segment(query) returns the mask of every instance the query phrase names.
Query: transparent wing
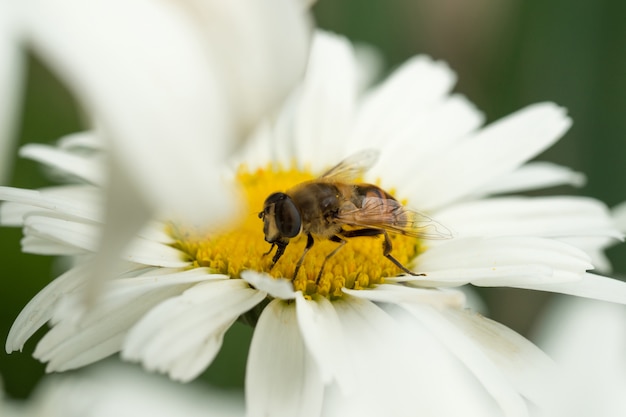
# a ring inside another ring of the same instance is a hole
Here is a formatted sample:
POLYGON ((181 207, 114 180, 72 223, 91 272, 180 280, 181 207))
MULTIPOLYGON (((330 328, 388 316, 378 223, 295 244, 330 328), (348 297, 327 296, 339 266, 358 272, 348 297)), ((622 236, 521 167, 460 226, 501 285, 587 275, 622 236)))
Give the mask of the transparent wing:
POLYGON ((350 210, 340 211, 337 217, 337 222, 346 225, 365 227, 385 230, 392 233, 396 233, 419 238, 430 239, 448 239, 453 237, 453 233, 445 226, 431 218, 423 214, 405 207, 396 200, 371 197, 365 197, 361 208, 357 208, 350 210))
POLYGON ((348 157, 335 166, 324 173, 318 178, 325 181, 352 182, 361 177, 377 161, 379 154, 377 150, 370 149, 368 150, 363 150, 348 157))

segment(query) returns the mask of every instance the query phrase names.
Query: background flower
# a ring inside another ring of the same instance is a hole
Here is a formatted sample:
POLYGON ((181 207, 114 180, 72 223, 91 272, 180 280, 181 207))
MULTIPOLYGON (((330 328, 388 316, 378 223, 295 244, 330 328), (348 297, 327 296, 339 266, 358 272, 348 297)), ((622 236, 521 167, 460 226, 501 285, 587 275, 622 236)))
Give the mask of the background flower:
POLYGON ((105 417, 113 416, 127 417, 166 417, 187 416, 232 417, 245 415, 243 398, 236 391, 219 390, 204 384, 195 384, 183 386, 151 374, 147 374, 137 369, 125 368, 113 362, 88 371, 69 375, 49 377, 41 382, 31 398, 26 401, 7 400, 0 403, 0 411, 4 417, 105 417))
POLYGON ((575 298, 555 297, 548 306, 544 316, 534 332, 538 345, 560 365, 567 375, 567 383, 563 387, 563 399, 551 415, 557 417, 582 417, 587 416, 612 417, 626 414, 626 345, 626 308, 622 306, 575 298))

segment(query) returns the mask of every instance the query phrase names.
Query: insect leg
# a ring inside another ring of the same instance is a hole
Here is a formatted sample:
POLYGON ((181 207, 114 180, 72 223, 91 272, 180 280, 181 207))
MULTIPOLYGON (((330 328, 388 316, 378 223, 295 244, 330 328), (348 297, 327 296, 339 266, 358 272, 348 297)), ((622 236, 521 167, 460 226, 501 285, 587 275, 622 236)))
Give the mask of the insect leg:
POLYGON ((384 233, 384 231, 380 229, 368 228, 364 228, 362 229, 353 230, 345 231, 341 231, 341 235, 346 238, 359 237, 372 237, 377 236, 384 233))
POLYGON ((273 258, 272 259, 272 264, 269 269, 271 270, 275 265, 280 258, 284 253, 287 245, 288 245, 289 241, 287 240, 280 240, 277 242, 271 244, 277 246, 277 250, 273 258))
POLYGON ((308 234, 307 235, 307 242, 303 253, 297 263, 295 269, 293 277, 293 279, 295 279, 304 260, 305 256, 311 247, 313 246, 314 242, 312 235, 310 233, 308 234))
POLYGON ((336 235, 333 235, 329 240, 339 243, 339 246, 337 247, 325 257, 317 277, 316 280, 316 284, 318 284, 322 274, 323 273, 326 262, 338 252, 347 242, 347 241, 336 235))
POLYGON ((272 243, 270 248, 267 252, 262 255, 262 256, 266 256, 270 254, 273 250, 276 245, 276 243, 272 243))
POLYGON ((392 249, 392 244, 388 234, 386 231, 381 231, 384 237, 383 248, 383 255, 393 262, 396 266, 406 273, 413 276, 426 276, 422 273, 415 273, 410 270, 401 264, 397 259, 393 257, 390 253, 392 249))

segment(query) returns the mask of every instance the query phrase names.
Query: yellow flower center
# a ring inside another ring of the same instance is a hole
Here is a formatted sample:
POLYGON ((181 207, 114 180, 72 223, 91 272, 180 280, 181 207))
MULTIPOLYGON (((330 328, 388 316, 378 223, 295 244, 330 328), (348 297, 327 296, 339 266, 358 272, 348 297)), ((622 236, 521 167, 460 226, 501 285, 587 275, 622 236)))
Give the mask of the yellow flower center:
MULTIPOLYGON (((252 172, 242 166, 236 177, 245 192, 245 215, 228 231, 199 237, 180 227, 173 226, 169 229, 176 242, 174 246, 189 255, 194 266, 210 268, 216 272, 239 278, 243 270, 254 270, 267 273, 274 277, 292 279, 294 290, 301 291, 306 296, 317 294, 327 297, 341 297, 341 288, 362 289, 383 283, 385 277, 400 275, 402 271, 383 255, 382 236, 349 238, 344 246, 326 262, 323 273, 317 278, 327 255, 337 248, 339 244, 326 238, 314 236, 314 245, 308 252, 298 273, 294 278, 295 267, 305 248, 307 238, 303 233, 291 239, 283 255, 271 270, 273 253, 267 254, 271 245, 264 240, 263 223, 258 214, 262 211, 265 199, 274 192, 285 191, 302 182, 316 178, 309 172, 293 169, 275 169, 270 167, 252 172)), ((407 266, 420 250, 420 239, 390 233, 393 249, 392 254, 401 264, 407 266)))

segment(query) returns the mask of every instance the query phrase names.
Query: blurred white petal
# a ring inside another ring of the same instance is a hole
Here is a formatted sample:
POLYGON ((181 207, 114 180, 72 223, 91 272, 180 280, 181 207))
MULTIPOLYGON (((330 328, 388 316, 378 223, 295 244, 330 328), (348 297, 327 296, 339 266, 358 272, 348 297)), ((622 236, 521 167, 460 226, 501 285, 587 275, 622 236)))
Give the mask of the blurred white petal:
POLYGON ((626 233, 626 202, 624 202, 620 204, 613 208, 612 213, 614 218, 617 225, 620 229, 621 230, 626 233))
POLYGON ((112 1, 45 0, 38 2, 29 24, 29 39, 33 47, 69 86, 97 121, 110 146, 116 169, 122 169, 133 184, 132 188, 150 207, 189 219, 206 219, 206 211, 217 208, 212 203, 211 190, 220 190, 215 167, 236 144, 243 133, 283 99, 302 73, 306 54, 308 23, 305 11, 291 0, 274 0, 260 4, 240 0, 227 2, 190 0, 178 3, 156 2, 146 0, 112 1), (206 190, 205 194, 196 195, 195 204, 187 204, 186 198, 196 190, 206 190), (176 175, 164 167, 175 167, 176 175))
POLYGON ((58 146, 63 149, 71 151, 74 150, 84 150, 93 152, 100 151, 104 151, 106 146, 102 137, 101 137, 94 131, 83 131, 65 135, 58 140, 58 146))
POLYGON ((626 345, 626 311, 624 306, 613 305, 592 300, 559 296, 546 309, 535 333, 538 345, 543 349, 565 370, 568 380, 565 393, 558 407, 551 415, 557 417, 584 417, 588 416, 611 417, 626 415, 626 357, 623 350, 626 345))
POLYGON ((12 159, 16 156, 14 145, 17 141, 17 129, 21 119, 18 112, 22 103, 21 97, 25 72, 25 60, 20 47, 22 29, 21 24, 21 8, 25 6, 13 0, 0 0, 0 99, 2 103, 0 107, 0 185, 8 183, 10 171, 13 165, 12 159))
POLYGON ((232 417, 244 415, 244 402, 240 393, 234 391, 218 390, 206 385, 182 386, 152 375, 148 375, 140 371, 115 365, 97 367, 88 372, 61 377, 56 376, 45 379, 37 388, 32 398, 20 405, 18 417, 32 417, 36 416, 55 417, 136 417, 140 416, 167 417, 183 416, 190 417, 232 417))

